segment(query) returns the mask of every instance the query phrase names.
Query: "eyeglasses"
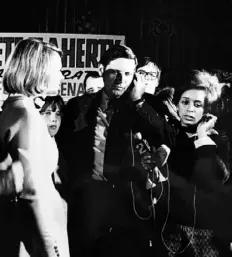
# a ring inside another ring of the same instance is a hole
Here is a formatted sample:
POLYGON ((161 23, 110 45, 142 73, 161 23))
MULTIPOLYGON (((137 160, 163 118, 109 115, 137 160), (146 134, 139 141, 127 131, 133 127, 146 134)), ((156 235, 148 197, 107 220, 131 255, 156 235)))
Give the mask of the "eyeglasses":
POLYGON ((139 70, 138 72, 137 70, 137 73, 145 77, 146 78, 150 78, 148 79, 154 80, 159 78, 159 72, 147 72, 143 70, 139 70))

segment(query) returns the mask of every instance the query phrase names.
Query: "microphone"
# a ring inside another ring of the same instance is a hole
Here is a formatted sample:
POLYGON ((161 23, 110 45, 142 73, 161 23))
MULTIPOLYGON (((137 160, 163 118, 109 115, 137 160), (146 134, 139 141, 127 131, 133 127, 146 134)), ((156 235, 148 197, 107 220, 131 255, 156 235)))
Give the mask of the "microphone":
MULTIPOLYGON (((142 138, 142 136, 140 132, 139 132, 134 135, 136 148, 142 159, 144 155, 150 155, 151 159, 150 160, 154 163, 154 167, 152 167, 149 171, 150 175, 151 173, 153 178, 152 181, 154 179, 153 175, 155 172, 155 178, 160 182, 166 181, 168 177, 164 177, 160 170, 167 162, 170 152, 170 148, 163 144, 157 148, 152 148, 149 144, 146 139, 142 138)), ((148 183, 147 188, 154 187, 155 185, 148 176, 148 183)))
POLYGON ((140 155, 142 153, 144 153, 142 152, 146 150, 147 152, 151 152, 151 148, 149 144, 146 139, 143 139, 141 133, 139 132, 135 134, 134 137, 137 142, 138 140, 138 145, 136 145, 136 147, 139 151, 142 147, 143 149, 144 150, 142 151, 143 150, 140 151, 140 155))
POLYGON ((170 153, 170 148, 163 144, 159 147, 156 149, 152 150, 151 146, 149 144, 146 139, 142 138, 142 136, 140 132, 139 132, 134 135, 135 140, 137 141, 136 148, 138 151, 140 155, 144 155, 146 153, 150 153, 151 156, 153 161, 155 161, 157 167, 159 168, 163 167, 166 163, 170 153))

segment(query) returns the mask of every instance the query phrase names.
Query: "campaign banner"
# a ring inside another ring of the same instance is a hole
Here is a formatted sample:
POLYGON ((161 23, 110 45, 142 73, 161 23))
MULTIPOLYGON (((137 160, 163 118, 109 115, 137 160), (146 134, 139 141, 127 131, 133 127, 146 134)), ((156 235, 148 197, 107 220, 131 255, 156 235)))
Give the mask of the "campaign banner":
POLYGON ((107 49, 114 44, 125 44, 125 36, 105 35, 79 34, 65 34, 43 33, 0 33, 0 102, 5 100, 7 96, 2 87, 2 83, 1 82, 5 63, 14 46, 21 40, 27 38, 37 38, 44 41, 53 43, 63 51, 62 64, 62 72, 64 76, 64 80, 61 81, 60 94, 66 103, 70 98, 84 94, 85 90, 83 82, 86 75, 91 71, 97 71, 100 58, 107 49))

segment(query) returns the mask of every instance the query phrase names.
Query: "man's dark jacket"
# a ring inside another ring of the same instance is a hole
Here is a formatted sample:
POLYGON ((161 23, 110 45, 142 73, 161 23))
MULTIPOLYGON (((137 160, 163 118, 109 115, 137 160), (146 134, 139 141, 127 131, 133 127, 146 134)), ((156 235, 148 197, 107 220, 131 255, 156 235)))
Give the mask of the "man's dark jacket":
MULTIPOLYGON (((155 112, 151 106, 145 102, 141 108, 137 110, 133 103, 129 99, 129 93, 125 92, 123 96, 118 99, 113 101, 109 104, 114 111, 108 131, 106 143, 103 174, 108 179, 118 180, 127 175, 122 171, 125 166, 133 166, 133 156, 131 152, 136 149, 129 149, 134 146, 133 137, 136 132, 140 132, 145 139, 152 145, 156 147, 166 143, 167 144, 168 127, 165 120, 155 112)), ((89 94, 79 97, 72 98, 65 107, 64 116, 57 140, 58 146, 64 157, 68 165, 69 175, 69 180, 78 184, 84 180, 90 178, 92 174, 94 159, 94 152, 93 150, 97 111, 101 103, 102 91, 93 94, 89 94)), ((131 173, 132 177, 137 175, 131 173)))

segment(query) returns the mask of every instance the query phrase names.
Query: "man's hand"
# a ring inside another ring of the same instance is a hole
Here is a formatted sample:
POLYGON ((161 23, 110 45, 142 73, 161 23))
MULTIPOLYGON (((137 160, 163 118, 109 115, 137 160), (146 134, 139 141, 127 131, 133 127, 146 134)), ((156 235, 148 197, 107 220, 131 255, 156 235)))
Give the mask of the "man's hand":
POLYGON ((161 145, 160 147, 156 149, 153 146, 151 152, 143 156, 141 160, 141 163, 143 167, 147 172, 148 170, 148 179, 146 187, 147 189, 155 186, 155 183, 159 182, 163 182, 167 180, 167 174, 163 175, 162 172, 162 167, 166 164, 168 157, 170 153, 170 149, 165 145, 161 145))
POLYGON ((143 76, 139 74, 135 73, 135 75, 136 79, 133 80, 134 86, 131 92, 131 99, 132 101, 136 101, 142 98, 143 95, 145 91, 146 87, 145 79, 144 76, 143 76))
POLYGON ((149 171, 155 168, 156 164, 156 162, 153 158, 152 160, 152 156, 151 153, 146 153, 148 154, 143 155, 141 159, 141 163, 143 167, 146 171, 149 171))

